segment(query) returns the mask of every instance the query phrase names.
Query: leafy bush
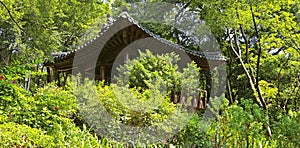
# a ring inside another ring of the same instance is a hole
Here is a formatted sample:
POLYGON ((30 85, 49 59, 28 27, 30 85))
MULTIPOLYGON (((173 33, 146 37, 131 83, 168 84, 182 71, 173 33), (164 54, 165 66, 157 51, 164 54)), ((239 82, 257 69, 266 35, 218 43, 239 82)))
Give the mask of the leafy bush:
POLYGON ((32 94, 21 88, 17 85, 9 82, 4 81, 0 81, 0 89, 1 100, 0 114, 6 116, 6 120, 21 124, 25 124, 37 128, 41 128, 45 130, 51 127, 55 123, 59 124, 65 122, 75 112, 76 106, 74 97, 70 91, 64 89, 56 87, 53 83, 43 88, 38 89, 36 93, 32 94))
POLYGON ((169 98, 166 92, 164 93, 160 92, 157 88, 153 88, 156 85, 151 85, 152 88, 144 90, 139 92, 140 89, 132 88, 120 88, 115 85, 110 86, 98 86, 99 93, 99 97, 100 101, 110 113, 114 115, 115 118, 119 120, 123 123, 127 125, 136 126, 149 126, 164 120, 171 114, 176 110, 175 104, 171 103, 169 98))
POLYGON ((96 87, 93 82, 85 80, 84 85, 76 85, 74 90, 81 108, 80 111, 85 121, 87 121, 99 135, 109 137, 121 142, 125 142, 125 144, 130 144, 126 142, 132 141, 135 145, 152 144, 148 141, 162 140, 165 139, 178 129, 174 128, 183 124, 187 114, 178 109, 175 104, 171 103, 167 93, 166 92, 162 92, 157 88, 161 85, 151 85, 149 89, 144 89, 141 91, 137 88, 119 87, 115 85, 107 86, 102 82, 96 87), (153 136, 153 133, 160 133, 157 137, 153 136))
POLYGON ((299 147, 299 134, 300 128, 299 121, 299 113, 295 112, 291 113, 294 115, 283 115, 283 117, 278 123, 274 124, 268 122, 267 113, 251 100, 249 99, 242 99, 240 103, 236 102, 230 106, 227 99, 223 105, 222 114, 217 116, 217 120, 209 128, 208 133, 212 146, 217 147, 257 147, 299 147), (267 134, 266 125, 270 125, 271 129, 273 133, 273 137, 271 139, 267 134))
POLYGON ((118 74, 114 79, 116 80, 118 84, 122 86, 129 85, 130 88, 134 87, 146 89, 149 89, 150 85, 155 85, 156 81, 160 81, 161 85, 166 90, 169 92, 178 93, 187 93, 188 89, 192 87, 194 89, 199 89, 200 86, 199 75, 200 68, 194 62, 190 63, 187 63, 187 68, 186 66, 181 73, 177 64, 180 59, 178 54, 172 53, 168 53, 159 55, 159 54, 155 55, 147 49, 145 53, 139 51, 140 56, 132 60, 127 61, 125 64, 117 68, 118 74))
POLYGON ((44 67, 34 64, 21 64, 20 61, 14 61, 14 62, 9 65, 10 66, 5 66, 0 68, 0 73, 4 74, 7 79, 6 82, 13 82, 19 86, 23 88, 25 88, 25 79, 29 77, 30 77, 30 86, 29 88, 31 92, 35 92, 38 88, 45 86, 47 81, 47 73, 42 71, 44 67))
POLYGON ((217 116, 216 120, 209 125, 203 124, 202 117, 197 115, 194 115, 185 127, 176 135, 172 138, 169 142, 177 146, 194 147, 275 147, 299 147, 300 143, 299 135, 300 127, 299 122, 300 124, 299 112, 295 112, 291 111, 287 114, 281 114, 277 121, 268 122, 267 117, 267 113, 251 100, 247 99, 241 99, 241 102, 236 102, 229 106, 229 101, 225 100, 221 109, 221 114, 216 114, 217 116), (265 125, 269 124, 273 134, 272 138, 268 137, 265 125))
POLYGON ((300 147, 300 111, 291 111, 291 110, 286 114, 281 114, 281 115, 277 117, 278 121, 272 121, 275 123, 270 127, 273 129, 274 137, 278 141, 278 145, 281 147, 287 146, 290 147, 300 147))
POLYGON ((180 75, 179 75, 177 62, 180 60, 179 56, 174 53, 170 53, 158 55, 153 55, 152 51, 146 50, 145 53, 139 51, 140 56, 135 59, 127 61, 124 65, 117 68, 119 75, 115 78, 119 83, 120 81, 124 84, 128 83, 130 87, 140 87, 146 89, 152 84, 154 80, 162 80, 163 85, 169 90, 178 91, 180 87, 179 85, 180 79, 180 75))
POLYGON ((55 146, 55 145, 54 141, 53 143, 54 137, 45 134, 45 132, 40 129, 32 128, 29 126, 25 125, 21 125, 11 122, 7 122, 9 123, 0 124, 0 146, 9 147, 51 147, 55 146))
POLYGON ((208 126, 206 122, 205 124, 205 121, 202 121, 202 117, 196 114, 194 114, 190 119, 187 124, 184 128, 180 130, 180 132, 175 135, 169 142, 177 146, 192 147, 209 147, 211 146, 211 142, 206 132, 207 126, 208 126))
POLYGON ((86 128, 80 129, 74 126, 74 124, 70 124, 68 128, 64 128, 60 125, 56 124, 51 132, 46 132, 40 129, 34 128, 27 125, 22 125, 11 122, 7 122, 9 123, 0 124, 0 146, 3 147, 121 147, 122 145, 108 139, 103 139, 99 140, 95 135, 91 135, 86 128))
POLYGON ((0 81, 0 146, 9 147, 54 147, 100 147, 115 146, 120 145, 108 139, 102 141, 98 139, 96 135, 91 134, 91 131, 83 124, 81 128, 77 127, 73 121, 72 117, 76 113, 77 107, 72 90, 66 85, 66 89, 58 88, 54 83, 50 84, 43 88, 38 89, 35 94, 28 92, 14 83, 7 81, 0 81))

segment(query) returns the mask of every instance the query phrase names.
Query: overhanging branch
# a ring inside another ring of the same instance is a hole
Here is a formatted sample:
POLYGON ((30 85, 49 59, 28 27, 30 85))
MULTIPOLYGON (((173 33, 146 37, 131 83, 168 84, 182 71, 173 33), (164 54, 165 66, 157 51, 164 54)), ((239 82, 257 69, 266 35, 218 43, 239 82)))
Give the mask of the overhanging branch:
POLYGON ((3 7, 4 5, 4 7, 7 11, 9 15, 12 20, 22 32, 23 30, 15 20, 12 15, 10 11, 5 4, 1 1, 0 2, 0 3, 3 7))

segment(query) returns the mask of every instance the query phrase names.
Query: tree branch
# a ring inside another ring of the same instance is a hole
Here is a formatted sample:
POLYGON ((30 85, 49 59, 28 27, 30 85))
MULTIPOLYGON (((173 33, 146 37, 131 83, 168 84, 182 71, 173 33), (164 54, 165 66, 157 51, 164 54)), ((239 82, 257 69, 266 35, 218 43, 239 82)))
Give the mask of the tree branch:
POLYGON ((240 56, 236 50, 233 46, 232 39, 230 36, 230 33, 228 32, 230 32, 228 28, 227 31, 227 36, 228 36, 231 47, 236 56, 239 57, 240 56))
MULTIPOLYGON (((259 96, 259 100, 260 99, 264 109, 267 110, 267 105, 263 97, 259 84, 259 76, 260 66, 260 62, 261 54, 262 50, 260 42, 260 38, 256 22, 254 12, 252 7, 252 3, 250 6, 250 7, 252 18, 253 23, 255 30, 255 31, 257 38, 257 42, 256 42, 258 49, 258 56, 256 66, 257 64, 256 71, 256 86, 257 92, 259 96)), ((272 133, 269 125, 266 125, 267 132, 270 138, 271 136, 272 138, 272 133)))
POLYGON ((230 44, 232 49, 238 57, 239 60, 249 80, 249 82, 251 86, 251 88, 255 94, 255 98, 258 103, 260 107, 265 108, 263 109, 267 110, 267 106, 265 102, 263 97, 262 96, 261 91, 260 89, 255 87, 255 83, 254 82, 256 81, 255 78, 252 78, 251 75, 248 70, 241 56, 241 49, 239 45, 238 44, 237 38, 236 31, 234 31, 234 39, 236 43, 236 45, 239 51, 239 54, 236 50, 233 44, 231 38, 230 40, 230 44))
POLYGON ((258 85, 259 79, 260 63, 261 53, 262 51, 260 43, 260 38, 256 22, 254 12, 251 4, 250 8, 252 17, 253 24, 254 26, 257 39, 257 42, 256 42, 258 50, 258 54, 257 54, 258 56, 256 66, 256 86, 258 89, 259 85, 258 87, 259 83, 258 85))
POLYGON ((249 41, 245 34, 243 27, 244 26, 240 24, 240 29, 242 36, 245 41, 246 47, 246 61, 249 65, 250 62, 249 59, 249 41))
POLYGON ((23 30, 15 20, 12 15, 10 11, 5 4, 1 1, 0 0, 0 4, 4 6, 8 13, 13 22, 14 22, 21 31, 23 31, 23 30))
POLYGON ((257 57, 258 55, 256 66, 256 83, 255 85, 260 99, 263 104, 264 109, 267 109, 267 105, 266 102, 263 97, 260 89, 259 82, 259 77, 260 65, 260 61, 262 49, 260 43, 260 38, 257 26, 255 19, 254 12, 251 4, 250 8, 252 17, 253 25, 254 25, 257 38, 257 42, 256 42, 258 49, 258 53, 257 57))

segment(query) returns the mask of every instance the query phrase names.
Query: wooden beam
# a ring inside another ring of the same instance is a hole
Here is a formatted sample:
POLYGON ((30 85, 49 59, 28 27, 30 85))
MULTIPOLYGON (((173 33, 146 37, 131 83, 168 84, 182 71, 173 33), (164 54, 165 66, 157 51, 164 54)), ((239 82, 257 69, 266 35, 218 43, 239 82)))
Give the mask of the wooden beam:
POLYGON ((133 42, 135 38, 134 37, 134 27, 132 25, 130 28, 130 33, 131 31, 130 36, 130 41, 128 42, 133 42))
POLYGON ((127 45, 128 43, 127 31, 129 31, 128 26, 125 31, 124 29, 122 32, 122 36, 124 45, 127 45))
POLYGON ((122 38, 122 34, 123 30, 122 30, 116 34, 117 38, 116 38, 118 42, 119 47, 120 46, 124 44, 122 38))
POLYGON ((58 69, 56 70, 60 72, 72 71, 73 67, 68 67, 70 68, 58 69))

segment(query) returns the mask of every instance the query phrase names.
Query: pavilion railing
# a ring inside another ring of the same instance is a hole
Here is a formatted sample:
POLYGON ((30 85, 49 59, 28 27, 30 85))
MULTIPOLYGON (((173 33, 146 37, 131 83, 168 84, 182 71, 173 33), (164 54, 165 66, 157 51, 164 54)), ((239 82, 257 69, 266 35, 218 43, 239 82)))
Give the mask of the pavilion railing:
POLYGON ((207 100, 207 91, 202 89, 194 89, 190 88, 189 90, 193 90, 197 92, 196 93, 190 94, 181 95, 179 94, 171 95, 171 99, 173 103, 178 104, 180 104, 184 106, 198 110, 202 110, 206 108, 207 100))
MULTIPOLYGON (((170 97, 172 102, 176 104, 180 104, 184 106, 198 110, 202 110, 206 108, 207 102, 207 91, 202 89, 189 88, 188 91, 188 92, 192 92, 193 91, 195 93, 187 93, 184 95, 183 95, 176 93, 172 93, 170 97)), ((85 77, 87 77, 91 79, 100 79, 100 75, 90 73, 86 72, 85 75, 85 77)))

